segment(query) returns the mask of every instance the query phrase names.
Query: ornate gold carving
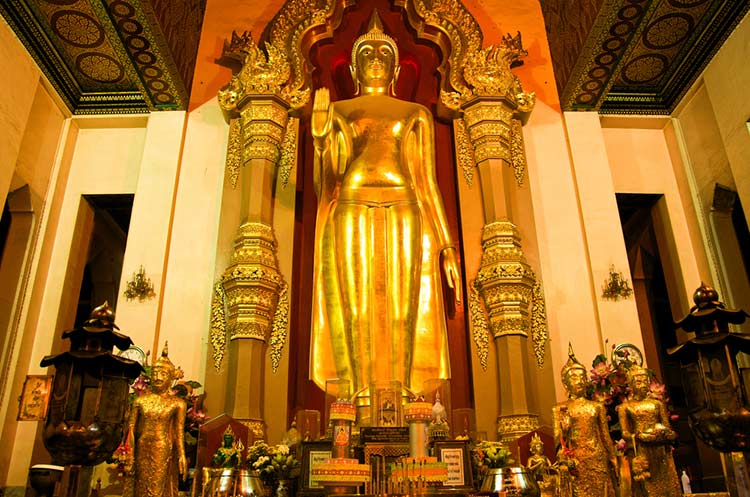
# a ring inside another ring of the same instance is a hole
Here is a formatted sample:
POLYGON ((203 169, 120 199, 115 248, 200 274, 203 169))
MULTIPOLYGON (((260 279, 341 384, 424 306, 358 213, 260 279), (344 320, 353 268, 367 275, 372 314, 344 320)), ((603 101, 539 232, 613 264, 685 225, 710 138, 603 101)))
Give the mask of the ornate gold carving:
POLYGON ((285 189, 288 184, 292 171, 296 162, 297 154, 297 140, 298 118, 293 117, 288 120, 283 140, 281 146, 281 155, 279 165, 278 178, 281 182, 282 189, 285 189))
POLYGON ((522 186, 526 168, 526 159, 524 145, 522 126, 520 121, 516 119, 511 119, 510 139, 510 160, 518 186, 522 186))
POLYGON ((483 370, 486 371, 489 346, 489 329, 484 309, 481 298, 477 278, 471 281, 470 290, 470 298, 469 302, 470 316, 473 337, 477 350, 477 355, 483 370))
POLYGON ((498 159, 511 163, 511 130, 514 122, 512 109, 505 100, 496 98, 482 98, 473 100, 466 104, 464 111, 464 122, 474 150, 474 161, 478 165, 487 160, 498 159))
POLYGON ((266 435, 266 425, 264 421, 260 419, 239 419, 238 421, 249 429, 253 433, 255 440, 265 439, 266 435))
POLYGON ((225 351, 226 343, 226 327, 225 304, 225 295, 222 281, 218 281, 214 286, 214 295, 211 307, 211 323, 209 337, 213 352, 212 354, 215 370, 219 373, 225 351))
POLYGON ((532 291, 531 333, 533 348, 535 355, 537 367, 542 368, 544 364, 545 350, 546 344, 549 338, 548 332, 546 310, 546 304, 541 283, 534 275, 535 282, 532 291))
POLYGON ((242 162, 246 163, 254 159, 265 159, 277 165, 281 154, 280 150, 282 141, 288 122, 286 103, 274 97, 254 97, 247 102, 240 112, 242 155, 242 162))
POLYGON ((464 178, 470 189, 473 185, 473 171, 475 164, 474 151, 466 129, 465 121, 459 118, 454 120, 455 139, 456 141, 458 162, 463 172, 464 178))
POLYGON ((291 109, 300 109, 308 103, 311 89, 311 74, 305 56, 313 44, 322 39, 331 37, 334 30, 340 22, 343 9, 350 3, 331 0, 288 0, 268 25, 267 40, 262 49, 254 41, 251 34, 246 32, 241 35, 233 33, 230 41, 224 41, 223 62, 239 64, 241 68, 220 96, 220 102, 226 113, 230 114, 244 105, 243 99, 250 95, 276 95, 285 101, 291 109))
POLYGON ((489 326, 495 338, 507 335, 518 335, 527 336, 530 329, 530 315, 534 277, 533 272, 527 263, 520 244, 520 237, 514 224, 508 221, 498 221, 484 226, 482 242, 483 250, 482 260, 475 284, 483 298, 489 319, 489 326))
POLYGON ((477 51, 481 49, 483 39, 481 30, 475 19, 466 9, 460 0, 396 0, 396 5, 402 6, 406 10, 408 19, 421 38, 425 38, 437 43, 443 49, 443 53, 450 54, 447 63, 443 62, 442 70, 447 73, 441 93, 453 94, 452 98, 461 99, 471 97, 471 90, 466 83, 460 70, 466 64, 467 54, 477 51))
POLYGON ((497 421, 497 430, 498 436, 501 442, 511 442, 528 433, 535 430, 539 427, 539 419, 537 415, 529 414, 513 414, 515 415, 498 416, 497 421))
POLYGON ((279 289, 279 297, 277 307, 274 316, 270 340, 270 354, 272 366, 272 371, 276 373, 280 363, 281 355, 287 336, 287 332, 289 309, 288 286, 284 280, 279 289))
POLYGON ((227 88, 219 92, 219 104, 226 113, 241 109, 246 98, 251 95, 278 95, 283 97, 287 96, 284 90, 285 85, 291 76, 291 67, 283 47, 270 43, 265 43, 265 52, 258 47, 248 31, 240 35, 233 31, 231 41, 224 41, 223 57, 239 62, 241 68, 239 72, 233 76, 227 88))
POLYGON ((498 47, 492 46, 469 53, 464 66, 464 78, 473 88, 474 96, 496 96, 512 94, 515 98, 514 86, 518 85, 520 89, 520 84, 509 68, 520 58, 529 54, 523 49, 520 32, 514 37, 505 35, 498 47))
POLYGON ((242 162, 241 137, 241 133, 239 119, 235 118, 230 120, 229 136, 227 150, 226 167, 230 183, 233 189, 236 187, 240 171, 240 167, 242 162))
POLYGON ((272 347, 272 359, 278 367, 278 359, 286 339, 286 321, 288 313, 288 297, 286 297, 286 283, 277 269, 276 256, 276 241, 271 227, 261 223, 245 223, 240 228, 230 262, 221 279, 215 286, 215 296, 212 305, 212 321, 210 337, 213 349, 214 366, 218 371, 225 353, 227 333, 230 340, 239 339, 251 339, 266 341, 271 333, 272 327, 283 326, 283 331, 274 331, 272 347))

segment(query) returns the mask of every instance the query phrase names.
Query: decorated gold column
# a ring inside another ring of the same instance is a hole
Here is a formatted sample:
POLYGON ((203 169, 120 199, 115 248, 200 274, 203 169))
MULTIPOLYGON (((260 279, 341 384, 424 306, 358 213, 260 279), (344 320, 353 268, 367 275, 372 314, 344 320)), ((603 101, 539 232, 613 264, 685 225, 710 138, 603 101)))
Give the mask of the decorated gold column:
POLYGON ((212 308, 211 338, 215 368, 220 371, 224 354, 228 348, 227 386, 224 411, 248 426, 256 437, 265 437, 265 423, 263 419, 263 392, 266 348, 270 340, 272 368, 276 369, 285 340, 288 309, 287 285, 278 270, 276 241, 272 227, 274 185, 277 177, 284 181, 288 179, 290 158, 296 153, 296 122, 288 116, 290 94, 282 88, 288 77, 286 58, 271 46, 264 52, 256 46, 248 33, 242 36, 234 34, 231 43, 226 43, 223 60, 239 62, 241 68, 226 88, 219 93, 219 102, 231 124, 227 156, 227 176, 232 188, 241 187, 240 223, 229 266, 215 286, 215 296, 212 308))
POLYGON ((523 252, 519 232, 513 221, 513 207, 518 204, 515 198, 516 191, 523 183, 526 163, 521 126, 533 107, 534 93, 524 93, 517 78, 511 72, 512 65, 524 54, 519 33, 516 37, 506 36, 499 46, 480 50, 469 56, 463 70, 464 79, 472 88, 471 97, 461 99, 459 108, 464 117, 454 120, 458 149, 459 162, 467 182, 473 183, 475 167, 478 173, 485 215, 485 224, 482 235, 482 258, 478 275, 472 283, 470 305, 474 336, 482 365, 485 369, 490 333, 495 344, 497 355, 497 371, 500 388, 500 410, 497 422, 498 435, 501 440, 511 441, 539 426, 531 378, 534 369, 527 349, 529 335, 533 336, 537 361, 543 360, 546 331, 543 302, 540 288, 523 252))

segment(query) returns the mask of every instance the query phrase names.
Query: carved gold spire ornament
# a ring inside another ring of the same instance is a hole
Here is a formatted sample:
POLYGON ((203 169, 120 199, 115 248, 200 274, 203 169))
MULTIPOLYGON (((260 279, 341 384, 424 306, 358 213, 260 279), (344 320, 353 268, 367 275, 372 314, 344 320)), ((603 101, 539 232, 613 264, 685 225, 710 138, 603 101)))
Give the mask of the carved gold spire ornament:
POLYGON ((475 281, 475 285, 484 299, 489 315, 489 331, 495 337, 506 335, 517 335, 528 336, 531 326, 532 294, 535 281, 533 272, 527 262, 520 245, 520 238, 517 228, 510 221, 499 221, 485 226, 483 232, 483 254, 479 272, 475 281))
POLYGON ((226 339, 251 338, 265 342, 271 337, 271 350, 273 370, 277 369, 280 354, 286 339, 288 304, 287 286, 276 266, 276 242, 271 228, 261 223, 246 223, 240 227, 240 232, 235 242, 235 249, 229 266, 215 287, 215 296, 212 305, 212 313, 210 339, 213 349, 214 367, 219 371, 224 354, 226 339))
POLYGON ((470 312, 474 340, 482 367, 486 370, 490 331, 493 337, 514 334, 525 336, 531 335, 537 366, 541 368, 544 362, 545 348, 548 337, 546 310, 541 283, 527 262, 520 246, 520 238, 516 228, 511 222, 500 222, 485 226, 483 237, 483 258, 479 273, 471 283, 470 312), (482 299, 485 304, 489 322, 486 317, 482 299))

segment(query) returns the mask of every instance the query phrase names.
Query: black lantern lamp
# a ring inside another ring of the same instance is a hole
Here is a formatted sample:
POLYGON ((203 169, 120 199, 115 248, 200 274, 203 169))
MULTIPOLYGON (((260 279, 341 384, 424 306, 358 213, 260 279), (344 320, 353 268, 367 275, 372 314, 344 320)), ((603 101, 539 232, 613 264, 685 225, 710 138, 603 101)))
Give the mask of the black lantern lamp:
POLYGON ((63 332, 63 339, 70 339, 70 351, 45 357, 41 362, 42 367, 55 366, 55 375, 43 438, 45 446, 51 455, 55 464, 91 466, 102 463, 111 456, 122 440, 124 431, 124 419, 130 383, 144 371, 139 362, 113 355, 113 346, 125 351, 133 344, 132 339, 114 330, 119 329, 114 323, 114 314, 106 302, 93 310, 89 318, 82 327, 63 332))
POLYGON ((697 437, 711 447, 721 452, 750 452, 750 415, 747 390, 750 386, 743 377, 746 372, 738 366, 737 353, 750 353, 750 334, 730 331, 728 324, 741 325, 749 315, 743 310, 728 309, 719 301, 717 291, 703 284, 696 291, 693 298, 695 303, 688 315, 676 323, 676 327, 695 333, 694 337, 679 345, 667 350, 668 354, 680 360, 682 368, 682 379, 689 411, 689 420, 691 428, 697 437))

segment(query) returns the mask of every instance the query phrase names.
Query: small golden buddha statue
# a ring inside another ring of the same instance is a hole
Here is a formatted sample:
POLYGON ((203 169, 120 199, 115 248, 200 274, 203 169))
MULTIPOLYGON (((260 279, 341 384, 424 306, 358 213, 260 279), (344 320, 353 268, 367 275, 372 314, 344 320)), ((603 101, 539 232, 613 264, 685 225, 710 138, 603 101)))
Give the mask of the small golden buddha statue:
POLYGON ((212 466, 218 468, 237 468, 242 458, 242 451, 244 447, 240 439, 235 440, 235 435, 230 425, 228 425, 223 435, 223 440, 222 445, 214 454, 212 458, 212 466))
POLYGON ((311 124, 315 153, 314 182, 318 199, 314 289, 311 377, 323 389, 326 379, 334 377, 350 380, 355 393, 378 381, 399 381, 406 389, 421 388, 424 379, 450 377, 441 274, 458 302, 461 298, 461 285, 456 250, 450 236, 442 199, 436 183, 433 116, 425 106, 392 97, 400 68, 397 42, 385 33, 376 10, 367 32, 354 41, 350 68, 358 94, 355 98, 331 102, 327 87, 315 92, 311 124))
POLYGON ((609 435, 605 406, 600 402, 586 399, 586 393, 588 382, 586 369, 575 357, 571 346, 569 346, 569 358, 561 373, 563 384, 569 396, 568 400, 555 406, 553 412, 554 438, 561 443, 557 451, 558 466, 565 474, 561 474, 561 491, 570 494, 574 497, 588 497, 593 496, 614 497, 615 479, 617 464, 614 446, 609 435))
POLYGON ((184 423, 186 411, 186 402, 172 393, 171 388, 176 376, 176 369, 168 357, 167 343, 165 343, 161 356, 151 368, 150 392, 135 399, 130 411, 129 429, 135 439, 131 443, 134 459, 131 469, 134 479, 134 497, 178 497, 178 475, 187 476, 187 464, 184 449, 184 423))
POLYGON ((681 494, 681 488, 671 451, 670 443, 676 439, 677 435, 670 427, 668 413, 664 402, 649 397, 650 377, 648 370, 636 365, 628 370, 628 381, 633 397, 618 406, 618 415, 624 440, 629 443, 627 453, 633 479, 630 485, 633 497, 666 497, 681 494))

